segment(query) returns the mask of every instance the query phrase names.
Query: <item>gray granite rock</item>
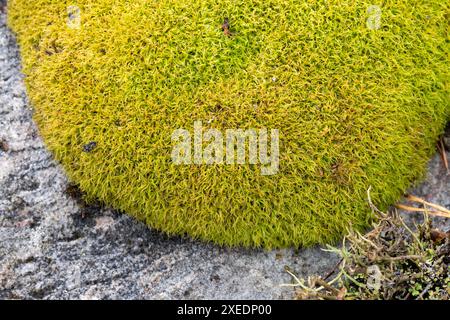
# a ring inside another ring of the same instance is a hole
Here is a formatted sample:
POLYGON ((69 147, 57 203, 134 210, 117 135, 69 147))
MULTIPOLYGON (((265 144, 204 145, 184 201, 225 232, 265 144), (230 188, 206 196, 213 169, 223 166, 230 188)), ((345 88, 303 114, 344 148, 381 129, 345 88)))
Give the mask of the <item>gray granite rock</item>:
MULTIPOLYGON (((275 299, 292 298, 293 288, 279 286, 292 281, 291 276, 285 270, 286 265, 302 277, 314 274, 326 274, 337 262, 337 257, 323 251, 318 247, 309 249, 265 251, 259 250, 229 249, 177 237, 169 238, 123 214, 101 206, 85 206, 75 192, 67 192, 68 182, 63 171, 46 149, 32 120, 32 113, 25 92, 18 51, 14 37, 7 28, 4 9, 0 12, 0 298, 7 299, 184 299, 275 299)), ((430 200, 450 207, 450 177, 446 175, 441 161, 436 157, 431 161, 428 181, 418 188, 416 194, 425 196, 430 200)), ((4 7, 4 1, 0 0, 0 8, 4 7)))

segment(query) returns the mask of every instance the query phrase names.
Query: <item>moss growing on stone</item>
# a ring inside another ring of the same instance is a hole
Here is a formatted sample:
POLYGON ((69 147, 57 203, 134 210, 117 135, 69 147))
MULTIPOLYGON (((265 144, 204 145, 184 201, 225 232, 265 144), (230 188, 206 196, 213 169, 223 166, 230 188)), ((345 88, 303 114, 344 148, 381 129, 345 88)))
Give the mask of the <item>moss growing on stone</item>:
POLYGON ((373 7, 371 1, 287 1, 283 0, 215 1, 80 0, 73 3, 51 0, 9 0, 8 5, 9 24, 18 36, 30 99, 36 110, 35 119, 48 146, 89 199, 97 199, 124 211, 169 234, 183 234, 225 245, 274 247, 301 246, 333 242, 351 225, 358 230, 369 225, 371 214, 366 199, 366 190, 371 187, 372 202, 382 209, 396 201, 415 179, 421 177, 436 140, 450 117, 448 89, 448 4, 440 0, 416 1, 385 1, 382 7, 373 7), (272 175, 261 175, 260 166, 252 164, 177 165, 170 159, 174 143, 171 138, 174 130, 184 128, 192 132, 195 121, 202 121, 204 129, 278 129, 280 134, 279 171, 272 175))

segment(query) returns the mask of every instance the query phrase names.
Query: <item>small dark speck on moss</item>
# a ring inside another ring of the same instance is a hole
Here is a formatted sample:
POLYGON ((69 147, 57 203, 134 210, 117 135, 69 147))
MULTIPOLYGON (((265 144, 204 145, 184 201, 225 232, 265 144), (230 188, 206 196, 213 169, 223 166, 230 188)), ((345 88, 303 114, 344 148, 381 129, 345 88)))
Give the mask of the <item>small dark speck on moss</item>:
POLYGON ((91 152, 97 147, 97 143, 95 142, 89 142, 89 143, 83 146, 83 151, 87 153, 91 152))

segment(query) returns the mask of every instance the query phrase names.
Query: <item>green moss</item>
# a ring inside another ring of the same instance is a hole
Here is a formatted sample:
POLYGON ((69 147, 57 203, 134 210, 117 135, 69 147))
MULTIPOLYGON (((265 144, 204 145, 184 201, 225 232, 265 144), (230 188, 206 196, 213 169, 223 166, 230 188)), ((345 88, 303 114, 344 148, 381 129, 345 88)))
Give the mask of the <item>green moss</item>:
POLYGON ((441 0, 413 1, 383 1, 380 29, 367 27, 369 1, 289 1, 285 0, 219 1, 80 0, 75 3, 51 0, 9 0, 8 4, 9 24, 18 35, 29 94, 36 111, 35 118, 48 146, 89 199, 99 199, 144 221, 150 226, 171 234, 185 234, 220 244, 267 247, 304 246, 335 241, 351 223, 356 228, 366 227, 372 217, 366 199, 366 191, 371 185, 373 202, 382 209, 395 202, 416 178, 421 177, 436 140, 450 116, 448 89, 448 4, 441 0), (237 128, 280 129, 280 166, 278 174, 264 177, 256 165, 175 165, 171 160, 171 133, 178 128, 192 129, 194 120, 202 120, 205 126, 222 130, 237 128), (74 4, 81 9, 81 28, 68 28, 66 7, 74 4), (229 18, 232 36, 226 36, 221 29, 225 17, 229 18))

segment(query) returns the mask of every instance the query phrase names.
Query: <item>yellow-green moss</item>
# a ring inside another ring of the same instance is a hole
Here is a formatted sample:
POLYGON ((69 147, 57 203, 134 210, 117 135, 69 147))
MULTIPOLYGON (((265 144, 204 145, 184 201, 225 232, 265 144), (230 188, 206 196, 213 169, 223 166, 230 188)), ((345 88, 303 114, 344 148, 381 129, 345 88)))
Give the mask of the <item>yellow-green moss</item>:
POLYGON ((145 221, 150 226, 171 234, 185 234, 220 244, 271 247, 304 246, 335 241, 350 224, 358 228, 366 226, 370 217, 365 191, 372 186, 372 201, 381 208, 391 205, 423 172, 437 136, 441 133, 450 114, 448 88, 448 4, 441 0, 381 1, 381 28, 369 28, 367 10, 373 1, 259 0, 225 1, 169 0, 103 1, 9 0, 8 5, 9 24, 18 35, 29 94, 36 111, 35 118, 48 146, 85 193, 145 221), (271 128, 280 130, 280 172, 276 175, 262 177, 257 166, 247 165, 174 165, 170 157, 172 148, 171 133, 178 128, 192 129, 194 120, 202 120, 205 126, 225 130, 231 128, 271 128), (68 28, 67 7, 71 5, 79 6, 81 14, 81 28, 68 28), (233 36, 227 37, 220 28, 225 16, 229 18, 233 36), (97 142, 91 153, 82 148, 91 142, 97 142))

